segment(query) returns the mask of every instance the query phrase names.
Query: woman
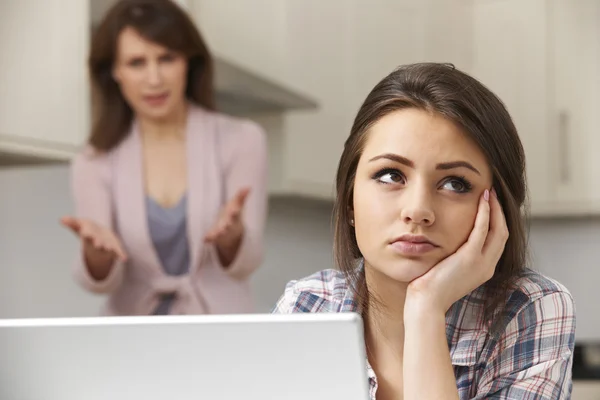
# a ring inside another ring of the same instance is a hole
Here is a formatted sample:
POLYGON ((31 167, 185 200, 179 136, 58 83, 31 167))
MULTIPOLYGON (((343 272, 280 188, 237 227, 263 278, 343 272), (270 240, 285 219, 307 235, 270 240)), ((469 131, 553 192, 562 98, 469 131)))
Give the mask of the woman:
POLYGON ((75 274, 83 286, 92 292, 109 294, 103 315, 124 315, 224 313, 252 312, 252 298, 248 278, 262 261, 263 234, 267 204, 266 185, 267 166, 266 139, 263 131, 254 123, 213 112, 212 64, 209 52, 194 24, 178 6, 167 0, 128 0, 118 2, 107 14, 94 35, 89 63, 93 83, 98 96, 98 113, 87 148, 74 159, 72 167, 72 183, 76 216, 63 218, 62 223, 81 237, 82 251, 75 274))
POLYGON ((564 286, 525 267, 527 242, 523 208, 526 197, 524 152, 513 122, 500 100, 473 78, 445 64, 404 65, 383 79, 370 93, 358 113, 343 152, 337 175, 337 196, 334 213, 336 262, 341 272, 326 270, 288 284, 273 312, 358 312, 363 316, 371 399, 569 399, 575 327, 574 302, 564 286))

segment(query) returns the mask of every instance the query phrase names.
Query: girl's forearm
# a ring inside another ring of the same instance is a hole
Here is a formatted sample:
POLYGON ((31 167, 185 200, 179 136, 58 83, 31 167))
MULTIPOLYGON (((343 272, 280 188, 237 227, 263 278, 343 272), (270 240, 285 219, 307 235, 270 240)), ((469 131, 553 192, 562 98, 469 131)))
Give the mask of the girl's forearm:
POLYGON ((403 372, 404 380, 404 400, 434 400, 447 399, 458 400, 458 391, 447 342, 445 327, 445 313, 437 310, 433 310, 427 307, 409 303, 409 299, 405 308, 405 334, 403 372))

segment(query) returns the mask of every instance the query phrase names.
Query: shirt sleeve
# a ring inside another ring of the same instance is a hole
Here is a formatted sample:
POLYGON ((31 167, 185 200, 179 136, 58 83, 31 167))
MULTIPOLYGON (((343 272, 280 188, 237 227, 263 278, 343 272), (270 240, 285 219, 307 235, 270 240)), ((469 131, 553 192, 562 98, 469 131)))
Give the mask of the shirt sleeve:
POLYGON ((280 297, 271 312, 271 313, 276 314, 288 314, 293 313, 297 297, 296 288, 296 280, 292 280, 285 285, 284 293, 280 297))
POLYGON ((572 387, 572 368, 576 323, 574 302, 571 295, 563 290, 543 296, 525 306, 507 326, 499 342, 482 375, 475 399, 516 400, 562 400, 570 399, 572 387))

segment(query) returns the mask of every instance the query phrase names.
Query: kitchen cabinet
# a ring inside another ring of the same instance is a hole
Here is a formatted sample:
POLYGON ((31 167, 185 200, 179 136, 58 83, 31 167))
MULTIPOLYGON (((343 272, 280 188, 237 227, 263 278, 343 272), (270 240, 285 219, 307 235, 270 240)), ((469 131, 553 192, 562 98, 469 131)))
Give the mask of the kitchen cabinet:
POLYGON ((280 82, 285 81, 286 45, 286 1, 260 0, 229 0, 225 1, 213 0, 185 0, 186 5, 206 40, 211 51, 217 55, 274 80, 280 82))
POLYGON ((2 51, 0 63, 0 149, 4 152, 17 153, 50 158, 61 158, 69 156, 83 141, 88 131, 90 114, 89 109, 89 93, 85 66, 89 42, 89 2, 78 0, 20 0, 0 2, 0 47, 2 51))
POLYGON ((570 2, 566 0, 529 0, 525 2, 514 0, 489 0, 474 3, 473 62, 471 73, 494 91, 505 103, 514 120, 525 148, 532 217, 558 217, 600 215, 600 187, 594 183, 600 181, 600 162, 594 151, 600 144, 600 139, 595 130, 600 121, 597 111, 600 104, 600 3, 593 0, 570 2))
POLYGON ((457 68, 465 71, 471 68, 473 60, 473 32, 474 0, 421 0, 421 4, 425 7, 425 23, 426 29, 423 29, 425 52, 424 61, 453 63, 457 68))
POLYGON ((286 115, 283 148, 283 167, 282 191, 295 195, 326 199, 332 199, 335 171, 344 140, 349 131, 352 121, 353 108, 357 108, 354 90, 350 83, 352 79, 352 6, 340 7, 338 2, 326 2, 318 0, 287 0, 286 5, 286 44, 288 48, 287 59, 288 74, 296 84, 313 96, 320 105, 318 111, 286 115))
POLYGON ((549 115, 550 131, 553 136, 550 149, 554 162, 550 165, 549 172, 553 179, 552 193, 554 197, 555 209, 550 208, 547 214, 576 215, 600 215, 600 159, 597 154, 597 150, 600 146, 600 136, 597 132, 600 121, 600 34, 600 2, 593 0, 579 0, 575 2, 564 0, 553 0, 548 2, 551 22, 549 35, 552 45, 549 58, 552 87, 551 101, 549 115))
POLYGON ((452 0, 394 1, 377 0, 367 3, 356 0, 345 1, 344 7, 314 0, 289 0, 278 3, 277 13, 285 2, 285 72, 280 75, 318 100, 321 106, 318 111, 286 116, 281 128, 284 139, 278 138, 282 146, 278 152, 280 180, 285 191, 302 196, 333 199, 333 185, 338 160, 355 115, 362 101, 375 83, 399 64, 420 61, 450 62, 476 77, 497 94, 513 117, 525 150, 531 215, 535 217, 547 217, 600 214, 600 185, 593 185, 600 177, 600 158, 595 157, 594 150, 600 146, 600 135, 595 135, 593 128, 600 125, 595 110, 599 108, 600 34, 600 3, 593 0, 570 2, 566 0, 490 0, 474 1, 452 0))
POLYGON ((506 0, 490 1, 475 1, 473 12, 473 33, 472 64, 469 72, 497 95, 505 104, 515 123, 525 150, 531 209, 532 214, 551 201, 551 181, 553 177, 549 172, 551 156, 548 116, 549 100, 548 52, 549 46, 547 34, 548 28, 547 7, 546 0, 506 0))
POLYGON ((316 1, 287 0, 287 73, 297 85, 316 97, 322 106, 318 112, 286 116, 283 179, 289 192, 331 200, 337 163, 356 112, 367 93, 377 81, 399 64, 417 61, 450 62, 475 76, 499 96, 512 116, 525 149, 531 216, 550 217, 600 214, 600 167, 600 158, 595 157, 595 149, 600 148, 600 137, 592 130, 599 125, 600 87, 600 3, 593 0, 570 2, 566 0, 496 0, 439 2, 434 0, 392 2, 381 0, 371 2, 347 1, 342 8, 316 1))
POLYGON ((354 90, 353 100, 356 110, 370 91, 377 83, 399 65, 424 61, 426 54, 426 35, 430 25, 424 24, 426 9, 421 2, 401 2, 377 1, 373 3, 366 3, 359 0, 351 1, 352 28, 350 35, 351 44, 350 48, 352 72, 349 83, 354 90))

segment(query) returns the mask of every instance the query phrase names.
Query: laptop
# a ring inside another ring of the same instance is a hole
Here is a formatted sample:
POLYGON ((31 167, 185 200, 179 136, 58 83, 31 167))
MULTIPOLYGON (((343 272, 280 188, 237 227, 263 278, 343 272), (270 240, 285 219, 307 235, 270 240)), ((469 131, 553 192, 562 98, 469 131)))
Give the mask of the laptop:
POLYGON ((0 320, 0 399, 5 400, 205 400, 258 400, 271 399, 294 400, 369 399, 362 321, 358 314, 351 313, 248 314, 240 315, 114 317, 0 320))

